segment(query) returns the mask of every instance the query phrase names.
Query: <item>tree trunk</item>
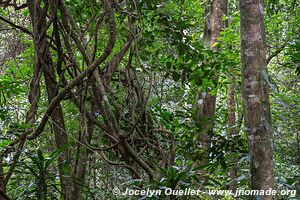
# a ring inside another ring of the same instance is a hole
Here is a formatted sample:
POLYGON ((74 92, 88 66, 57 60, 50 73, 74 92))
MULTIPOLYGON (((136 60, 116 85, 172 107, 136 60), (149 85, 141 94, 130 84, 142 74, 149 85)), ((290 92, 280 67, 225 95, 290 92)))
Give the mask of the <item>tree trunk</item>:
MULTIPOLYGON (((235 111, 235 101, 234 92, 236 88, 236 79, 234 75, 231 75, 231 79, 230 77, 231 82, 230 86, 228 90, 227 99, 228 119, 228 136, 231 141, 233 141, 233 138, 236 134, 237 136, 236 120, 235 111)), ((231 190, 235 190, 237 185, 236 185, 237 169, 236 162, 237 164, 237 159, 233 159, 235 160, 230 161, 230 167, 229 176, 230 180, 229 189, 231 190)), ((234 151, 230 150, 231 153, 234 151)))
MULTIPOLYGON (((269 93, 266 56, 266 46, 264 22, 264 4, 262 0, 240 0, 241 24, 241 60, 242 82, 242 88, 245 116, 245 128, 247 133, 250 158, 251 162, 251 188, 255 190, 267 190, 274 187, 273 156, 273 135, 270 110, 269 93)), ((266 196, 266 195, 261 198, 267 200, 275 199, 275 196, 266 196)))
MULTIPOLYGON (((71 190, 72 186, 71 171, 71 163, 69 153, 67 149, 59 155, 58 160, 58 165, 61 184, 62 193, 64 199, 71 199, 71 190)), ((64 119, 61 105, 59 103, 52 113, 51 117, 52 121, 52 129, 55 135, 55 143, 57 148, 61 148, 68 144, 68 137, 66 133, 65 128, 64 119)), ((52 100, 57 94, 57 83, 54 70, 52 61, 50 56, 50 52, 46 51, 46 58, 44 63, 43 70, 46 86, 48 97, 49 105, 52 100)))
MULTIPOLYGON (((49 44, 47 41, 46 35, 48 27, 47 26, 47 20, 48 6, 41 6, 39 1, 27 1, 29 11, 34 34, 33 37, 35 48, 35 68, 42 69, 45 80, 46 87, 48 98, 49 104, 57 94, 57 83, 54 69, 54 65, 52 61, 51 54, 49 48, 49 44)), ((72 180, 70 176, 71 169, 70 168, 70 161, 69 154, 67 150, 66 150, 60 154, 58 158, 58 165, 62 191, 63 199, 70 199, 71 187, 72 180)), ((64 146, 68 143, 68 138, 66 134, 64 120, 61 105, 59 104, 53 111, 51 115, 52 123, 52 129, 55 135, 55 139, 56 147, 60 148, 64 146)))
MULTIPOLYGON (((79 199, 83 199, 82 194, 82 190, 85 185, 84 186, 85 180, 86 170, 89 160, 88 158, 91 151, 82 145, 87 143, 90 144, 94 128, 94 124, 93 123, 88 121, 87 117, 85 115, 85 111, 83 111, 82 118, 83 122, 82 123, 82 131, 79 135, 78 140, 81 144, 77 143, 76 163, 74 168, 73 177, 74 179, 73 184, 73 188, 71 199, 73 200, 79 199)), ((93 114, 94 112, 95 114, 95 107, 92 102, 92 104, 91 109, 93 114)))
MULTIPOLYGON (((198 95, 198 99, 196 107, 197 119, 197 123, 200 128, 199 133, 199 138, 201 146, 204 151, 204 155, 203 155, 199 164, 204 165, 208 163, 209 157, 209 150, 212 132, 213 132, 213 120, 215 112, 216 101, 216 97, 211 94, 211 88, 207 88, 206 92, 202 92, 198 95)), ((204 39, 207 44, 214 50, 214 45, 218 40, 220 33, 225 26, 225 22, 222 19, 223 16, 227 14, 227 0, 213 0, 208 6, 206 11, 207 17, 205 20, 204 39)), ((218 81, 218 75, 217 75, 211 79, 218 81)), ((201 175, 201 179, 203 179, 203 175, 201 175)))

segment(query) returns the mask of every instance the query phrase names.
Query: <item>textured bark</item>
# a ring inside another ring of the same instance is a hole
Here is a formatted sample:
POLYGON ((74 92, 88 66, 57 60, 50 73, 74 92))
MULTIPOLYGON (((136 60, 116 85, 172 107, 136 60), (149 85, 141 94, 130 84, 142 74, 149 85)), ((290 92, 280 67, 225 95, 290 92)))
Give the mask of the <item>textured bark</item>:
MULTIPOLYGON (((44 129, 47 122, 53 111, 60 102, 62 100, 63 100, 66 95, 69 94, 72 89, 76 86, 80 85, 80 84, 84 78, 88 76, 103 62, 108 58, 112 51, 114 47, 114 45, 116 41, 116 25, 113 12, 110 12, 109 17, 108 15, 109 37, 104 50, 100 56, 92 63, 88 66, 86 70, 82 71, 78 76, 68 83, 52 101, 48 107, 46 112, 42 118, 40 123, 32 135, 28 136, 27 137, 28 140, 32 140, 39 136, 42 132, 44 129)), ((78 49, 81 49, 80 45, 82 45, 79 43, 75 45, 77 45, 78 49)), ((76 35, 72 35, 74 36, 74 40, 75 42, 79 39, 77 37, 75 40, 76 35)), ((110 5, 111 4, 106 1, 105 2, 110 5)))
MULTIPOLYGON (((236 80, 234 76, 232 76, 231 79, 231 83, 228 91, 227 98, 228 119, 228 137, 232 139, 237 133, 236 123, 235 108, 235 101, 234 92, 236 88, 236 80)), ((231 165, 229 173, 230 182, 229 187, 230 190, 235 190, 236 188, 236 180, 235 180, 237 176, 237 165, 236 167, 237 160, 235 159, 230 163, 231 165)))
MULTIPOLYGON (((211 135, 213 131, 213 120, 215 111, 216 101, 216 96, 211 95, 211 88, 207 88, 206 92, 203 92, 199 95, 196 107, 197 117, 197 122, 199 127, 201 127, 199 134, 199 139, 202 147, 204 151, 204 155, 203 155, 199 164, 204 165, 208 163, 209 157, 209 152, 208 150, 210 146, 211 135)), ((222 19, 223 16, 227 14, 227 0, 213 0, 208 6, 206 11, 208 15, 205 20, 204 39, 209 46, 214 50, 214 45, 218 40, 220 33, 225 26, 225 22, 222 19)), ((218 75, 212 78, 217 81, 218 75)))
MULTIPOLYGON (((73 182, 73 186, 71 194, 71 199, 73 200, 79 199, 83 199, 82 195, 82 191, 85 181, 86 170, 89 156, 90 152, 86 147, 82 146, 82 144, 90 144, 94 128, 94 124, 87 119, 85 111, 83 111, 82 120, 83 118, 82 128, 83 132, 79 134, 78 141, 82 142, 77 144, 77 148, 76 161, 72 177, 74 178, 73 182)), ((95 107, 96 106, 92 105, 92 112, 95 113, 95 107)))
MULTIPOLYGON (((34 35, 33 36, 35 51, 35 69, 42 69, 43 75, 44 75, 49 105, 57 94, 57 84, 54 67, 49 49, 49 43, 47 42, 46 33, 53 18, 56 11, 57 10, 53 10, 52 14, 48 22, 47 21, 48 4, 42 8, 38 2, 28 1, 28 8, 30 13, 33 30, 34 35)), ((51 114, 52 124, 52 129, 55 135, 55 143, 57 148, 61 148, 68 143, 68 139, 65 130, 64 120, 63 116, 62 109, 59 102, 51 114)), ((70 187, 72 182, 70 175, 70 161, 68 151, 64 151, 59 155, 58 160, 59 173, 60 177, 63 199, 69 199, 70 193, 71 192, 70 187)), ((52 3, 51 5, 52 9, 53 7, 52 3)))
POLYGON ((226 23, 223 19, 222 21, 222 17, 227 14, 227 0, 212 0, 208 6, 207 9, 207 16, 205 20, 204 38, 207 43, 214 49, 213 44, 217 42, 219 37, 220 37, 220 33, 224 28, 226 23))
MULTIPOLYGON (((240 0, 241 22, 241 59, 242 81, 242 88, 245 116, 245 127, 248 138, 249 151, 251 162, 251 188, 257 190, 267 190, 274 187, 273 156, 273 145, 272 141, 273 137, 270 109, 269 96, 269 87, 266 80, 267 78, 266 45, 264 23, 264 4, 262 0, 240 0)), ((273 196, 266 196, 262 197, 264 200, 275 199, 273 196)))
POLYGON ((216 97, 210 94, 210 90, 207 90, 207 92, 200 101, 198 99, 198 104, 203 104, 200 112, 200 114, 198 109, 198 125, 201 127, 199 135, 200 142, 203 149, 205 151, 203 156, 201 159, 200 165, 204 165, 208 163, 209 157, 209 152, 208 150, 210 146, 212 131, 213 133, 213 119, 215 111, 216 97))
MULTIPOLYGON (((60 154, 58 158, 58 165, 60 178, 63 197, 65 199, 70 199, 71 193, 71 187, 72 183, 71 174, 71 165, 70 158, 69 154, 67 150, 66 150, 60 154)), ((60 104, 58 104, 51 114, 52 123, 52 129, 55 135, 55 143, 57 148, 61 148, 68 144, 68 138, 66 134, 63 114, 62 109, 60 104)), ((46 86, 48 97, 48 99, 49 105, 57 93, 57 82, 55 78, 55 75, 52 62, 48 56, 48 64, 43 66, 43 69, 46 86)), ((49 55, 49 51, 47 54, 49 55)))

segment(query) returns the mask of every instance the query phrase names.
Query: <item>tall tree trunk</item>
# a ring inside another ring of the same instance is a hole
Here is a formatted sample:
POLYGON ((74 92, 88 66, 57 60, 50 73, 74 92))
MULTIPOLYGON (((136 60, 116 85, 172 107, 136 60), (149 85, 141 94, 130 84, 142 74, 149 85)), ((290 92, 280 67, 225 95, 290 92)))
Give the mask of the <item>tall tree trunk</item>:
MULTIPOLYGON (((35 68, 42 69, 45 80, 49 104, 57 94, 58 89, 57 84, 55 73, 54 65, 52 61, 51 54, 49 50, 49 44, 47 41, 46 35, 48 27, 47 26, 47 15, 49 7, 48 1, 46 6, 41 6, 39 1, 27 1, 29 11, 34 34, 33 37, 35 48, 35 68)), ((69 154, 67 150, 66 150, 60 154, 58 158, 58 165, 62 191, 63 199, 70 199, 72 180, 70 174, 71 171, 70 166, 70 161, 69 154)), ((52 123, 52 129, 55 135, 55 139, 56 147, 60 148, 64 146, 68 143, 68 140, 65 129, 64 119, 61 106, 59 103, 58 105, 53 111, 51 115, 52 123)), ((55 8, 54 4, 50 4, 51 8, 55 8)), ((59 59, 58 64, 61 64, 59 59)))
MULTIPOLYGON (((228 119, 228 135, 229 139, 233 140, 233 138, 237 133, 236 121, 235 110, 235 99, 234 94, 236 87, 236 79, 234 75, 231 75, 231 79, 230 77, 231 82, 230 86, 228 90, 227 99, 228 119)), ((235 159, 231 161, 230 166, 229 176, 230 180, 229 189, 231 190, 235 190, 236 188, 236 180, 235 180, 237 176, 237 169, 236 162, 237 164, 237 159, 235 159)))
MULTIPOLYGON (((197 124, 201 128, 199 132, 199 137, 201 145, 204 151, 204 155, 201 159, 200 165, 204 165, 208 163, 209 156, 209 152, 208 150, 210 146, 211 136, 213 129, 213 120, 215 111, 216 101, 216 97, 211 94, 211 88, 207 88, 206 92, 202 92, 198 95, 198 99, 196 107, 197 119, 197 124)), ((212 0, 209 4, 206 11, 207 15, 205 20, 204 39, 207 44, 214 50, 214 45, 218 40, 220 33, 225 26, 225 22, 222 19, 223 16, 227 14, 227 0, 212 0)), ((218 79, 218 75, 212 78, 217 81, 218 79)))
MULTIPOLYGON (((242 88, 245 116, 245 126, 248 138, 249 151, 251 162, 251 187, 255 190, 267 190, 274 187, 273 156, 273 135, 270 110, 269 93, 266 56, 266 46, 264 22, 264 4, 262 0, 240 0, 241 24, 241 60, 242 82, 242 88)), ((275 197, 266 195, 262 197, 264 200, 275 199, 275 197)))
MULTIPOLYGON (((77 146, 76 161, 72 177, 74 178, 72 192, 71 200, 72 199, 76 200, 77 199, 83 199, 82 194, 82 190, 84 186, 85 180, 86 170, 89 160, 88 158, 91 151, 84 146, 81 145, 84 144, 90 144, 94 128, 94 124, 87 119, 86 115, 85 110, 81 111, 83 112, 81 116, 82 120, 82 128, 80 133, 78 137, 78 141, 80 141, 80 145, 78 142, 77 146)), ((92 113, 96 113, 95 107, 92 102, 91 109, 92 113)))
MULTIPOLYGON (((72 182, 71 175, 71 165, 70 158, 68 150, 65 150, 59 155, 58 160, 58 165, 61 184, 62 193, 64 199, 70 199, 72 182)), ((59 103, 52 113, 51 117, 52 121, 52 129, 55 135, 55 143, 57 148, 61 148, 68 144, 68 137, 66 134, 64 119, 61 105, 59 103)), ((57 82, 56 80, 52 62, 50 58, 49 52, 47 52, 46 55, 47 56, 45 64, 43 67, 44 76, 45 80, 48 98, 49 105, 52 100, 57 94, 57 82)))

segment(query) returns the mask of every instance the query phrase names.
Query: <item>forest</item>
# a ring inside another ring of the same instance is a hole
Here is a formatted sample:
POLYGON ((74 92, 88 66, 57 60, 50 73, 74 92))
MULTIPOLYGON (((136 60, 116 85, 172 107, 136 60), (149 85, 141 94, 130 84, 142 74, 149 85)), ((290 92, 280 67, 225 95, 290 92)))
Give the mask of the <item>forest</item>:
POLYGON ((0 0, 0 200, 116 200, 120 199, 213 200, 298 200, 300 196, 300 0, 87 0, 0 0))

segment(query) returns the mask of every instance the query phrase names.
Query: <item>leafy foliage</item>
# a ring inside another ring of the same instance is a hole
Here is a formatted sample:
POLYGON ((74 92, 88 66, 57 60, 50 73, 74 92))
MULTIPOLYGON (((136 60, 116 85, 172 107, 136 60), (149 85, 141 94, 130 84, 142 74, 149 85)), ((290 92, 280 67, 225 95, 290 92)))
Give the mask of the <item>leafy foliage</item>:
MULTIPOLYGON (((0 148, 1 152, 0 173, 12 175, 6 185, 6 193, 13 199, 63 199, 65 194, 62 183, 63 178, 70 179, 72 189, 81 192, 79 199, 116 199, 111 190, 116 187, 124 188, 181 189, 190 187, 206 189, 228 189, 231 182, 236 182, 238 188, 249 189, 250 172, 247 139, 244 129, 244 116, 240 66, 240 18, 238 1, 231 1, 228 6, 228 15, 221 18, 227 25, 212 48, 207 45, 203 38, 208 1, 174 0, 109 1, 110 8, 104 1, 87 0, 77 1, 65 0, 66 6, 70 16, 65 16, 60 5, 54 6, 46 1, 36 1, 41 9, 45 9, 46 17, 39 22, 47 22, 43 28, 33 25, 29 8, 15 9, 13 4, 1 7, 0 32, 0 148), (201 103, 197 96, 208 90, 217 98, 209 148, 203 148, 198 133, 203 127, 197 121, 196 105, 201 103), (228 94, 234 76, 236 84, 234 95, 235 127, 228 126, 228 94), (91 73, 86 71, 108 49, 112 51, 91 73), (48 120, 43 129, 32 141, 28 140, 47 116, 48 120), (49 106, 65 92, 65 96, 60 99, 54 113, 48 114, 49 106), (113 31, 117 40, 112 47, 106 48, 113 31), (234 180, 228 176, 233 167, 238 171, 234 180), (30 112, 36 98, 38 102, 31 117, 30 112), (208 154, 208 164, 198 164, 208 154), (234 135, 229 135, 230 128, 236 129, 234 135), (34 79, 39 87, 32 90, 34 79), (115 32, 112 28, 112 17, 115 21, 115 32), (37 44, 42 41, 46 41, 45 46, 37 44), (7 24, 2 17, 11 21, 7 24), (35 71, 40 66, 40 73, 35 71), (25 29, 34 35, 28 34, 25 29)), ((275 170, 278 189, 299 189, 299 164, 300 96, 299 77, 300 73, 299 2, 292 0, 267 0, 265 22, 266 26, 268 55, 268 71, 262 75, 271 87, 270 99, 274 133, 275 170)), ((198 199, 213 199, 203 193, 198 199)), ((168 198, 154 195, 153 199, 168 198)), ((141 195, 140 199, 149 199, 141 195)))

